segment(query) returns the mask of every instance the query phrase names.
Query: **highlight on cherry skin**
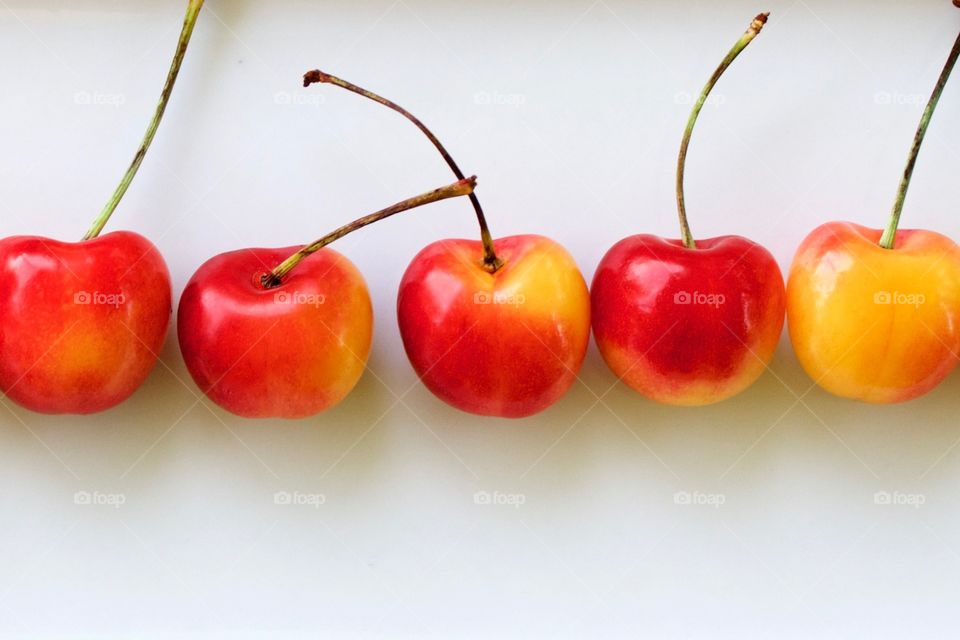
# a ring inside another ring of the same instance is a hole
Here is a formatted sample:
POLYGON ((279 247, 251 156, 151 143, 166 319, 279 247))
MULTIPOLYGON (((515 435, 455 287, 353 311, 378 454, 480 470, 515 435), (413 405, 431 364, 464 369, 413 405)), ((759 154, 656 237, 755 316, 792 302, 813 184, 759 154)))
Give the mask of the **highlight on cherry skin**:
POLYGON ((897 229, 918 154, 928 126, 950 74, 960 54, 959 34, 921 117, 886 229, 882 231, 847 222, 829 222, 813 230, 800 244, 793 261, 787 285, 787 309, 789 334, 799 361, 814 382, 837 396, 875 403, 891 403, 912 400, 932 390, 956 367, 960 353, 960 249, 954 241, 934 231, 918 229, 897 229))
MULTIPOLYGON (((446 239, 431 243, 416 255, 401 279, 397 304, 399 330, 408 358, 424 385, 439 399, 465 412, 492 417, 519 418, 542 412, 562 397, 575 382, 588 346, 590 325, 590 297, 584 278, 570 254, 560 244, 540 235, 516 235, 493 240, 476 194, 469 195, 480 227, 480 240, 446 239)), ((402 114, 430 140, 457 178, 464 175, 438 139, 422 122, 394 102, 322 71, 314 70, 304 75, 304 84, 329 83, 367 98, 402 114)))
POLYGON ((167 266, 156 247, 143 236, 126 230, 99 235, 135 176, 157 129, 170 96, 203 1, 190 0, 176 49, 158 105, 137 153, 108 202, 80 242, 65 242, 37 236, 17 236, 0 239, 0 380, 0 391, 20 405, 35 412, 85 414, 107 410, 128 398, 141 385, 155 365, 170 323, 171 287, 167 266))
POLYGON ((188 281, 178 307, 178 341, 189 372, 202 391, 217 405, 239 416, 255 418, 271 417, 298 418, 308 417, 336 405, 355 387, 364 370, 371 347, 373 315, 369 292, 361 273, 346 257, 326 246, 347 234, 392 215, 436 201, 472 194, 476 179, 472 177, 404 201, 354 221, 303 247, 240 249, 215 256, 203 264, 188 281))
POLYGON ((773 356, 781 334, 784 320, 784 282, 779 268, 771 253, 755 242, 741 236, 724 236, 694 241, 687 222, 683 188, 684 164, 691 133, 702 105, 719 76, 760 31, 769 14, 758 15, 706 84, 689 118, 680 149, 677 168, 677 199, 682 239, 676 240, 645 234, 631 236, 616 243, 599 262, 591 288, 594 341, 611 371, 628 386, 657 402, 678 405, 704 405, 720 401, 746 390, 763 372, 773 356))

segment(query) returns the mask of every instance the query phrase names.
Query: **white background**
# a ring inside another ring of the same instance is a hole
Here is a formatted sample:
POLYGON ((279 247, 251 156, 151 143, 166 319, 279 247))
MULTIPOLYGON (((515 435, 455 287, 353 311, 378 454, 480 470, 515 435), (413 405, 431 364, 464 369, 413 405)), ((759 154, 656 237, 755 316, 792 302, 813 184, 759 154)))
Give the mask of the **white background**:
MULTIPOLYGON (((369 371, 345 402, 324 414, 298 422, 239 420, 198 397, 171 332, 156 371, 130 401, 107 413, 82 418, 35 415, 4 400, 0 415, 0 631, 15 635, 177 636, 182 633, 361 636, 510 637, 942 637, 952 632, 960 581, 960 435, 957 373, 923 399, 899 406, 870 406, 833 398, 811 385, 784 338, 770 371, 743 395, 716 406, 687 410, 656 405, 615 383, 592 344, 578 384, 550 410, 521 422, 483 419, 449 409, 419 385, 399 342, 394 305, 399 276, 418 249, 437 238, 477 235, 469 204, 456 200, 393 218, 336 244, 368 277, 377 319, 369 371), (123 496, 121 507, 74 504, 77 491, 123 496), (274 504, 275 492, 323 495, 323 506, 274 504), (516 495, 522 506, 474 504, 477 491, 516 495), (875 505, 877 491, 912 495, 922 506, 875 505), (680 491, 712 495, 722 506, 676 504, 680 491)), ((538 231, 569 248, 588 281, 607 247, 638 231, 677 237, 673 184, 674 159, 691 99, 757 11, 772 11, 767 28, 721 80, 697 127, 687 168, 687 200, 694 235, 744 234, 768 247, 786 271, 795 247, 809 230, 831 218, 884 225, 917 120, 960 25, 960 12, 948 2, 629 2, 621 0, 455 3, 408 0, 350 3, 209 0, 156 142, 108 229, 134 229, 156 242, 171 267, 175 299, 197 265, 222 250, 303 243, 354 217, 452 180, 443 163, 414 128, 395 114, 331 86, 299 87, 302 72, 318 66, 399 101, 435 129, 467 172, 480 175, 480 194, 495 236, 538 231)), ((0 0, 1 232, 79 240, 129 162, 160 91, 186 3, 174 1, 0 0)), ((927 227, 958 237, 960 78, 954 78, 933 121, 904 212, 904 227, 927 227)))

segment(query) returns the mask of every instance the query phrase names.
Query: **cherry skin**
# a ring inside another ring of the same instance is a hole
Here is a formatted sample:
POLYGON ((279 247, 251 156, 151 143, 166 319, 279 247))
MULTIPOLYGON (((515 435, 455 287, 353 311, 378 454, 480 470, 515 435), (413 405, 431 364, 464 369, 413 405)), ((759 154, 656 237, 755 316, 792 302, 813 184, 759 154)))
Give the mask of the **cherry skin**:
POLYGON ((680 240, 670 240, 651 235, 634 235, 620 241, 606 253, 598 266, 591 289, 594 338, 603 357, 615 375, 641 394, 660 402, 679 405, 703 405, 726 399, 744 390, 760 376, 776 349, 784 322, 784 287, 782 275, 772 255, 763 247, 741 236, 726 236, 696 241, 696 249, 685 248, 680 240))
POLYGON ((320 249, 275 287, 266 288, 260 279, 274 267, 302 247, 243 249, 217 255, 206 262, 193 274, 184 291, 178 308, 178 336, 183 357, 194 381, 209 398, 226 410, 243 417, 300 418, 316 414, 340 402, 360 380, 371 346, 373 317, 370 296, 362 275, 348 259, 330 248, 320 249))
POLYGON ((503 265, 492 274, 482 263, 483 248, 479 241, 445 240, 430 244, 417 255, 402 277, 398 298, 398 320, 402 340, 411 363, 426 387, 442 400, 459 409, 479 415, 518 418, 538 413, 553 404, 571 387, 582 364, 589 339, 590 308, 589 293, 578 267, 564 248, 547 238, 536 235, 518 235, 495 240, 494 248, 503 265))
POLYGON ((960 348, 960 249, 951 239, 932 231, 899 229, 893 250, 878 245, 882 231, 844 222, 830 222, 812 231, 799 247, 790 272, 787 289, 788 330, 800 363, 815 382, 834 395, 875 403, 901 402, 921 396, 941 382, 956 366, 960 348))
POLYGON ((34 236, 14 236, 0 241, 0 390, 17 403, 36 412, 85 414, 105 410, 125 400, 140 386, 156 363, 166 335, 171 309, 171 288, 168 268, 155 246, 134 232, 117 231, 73 244, 34 236))

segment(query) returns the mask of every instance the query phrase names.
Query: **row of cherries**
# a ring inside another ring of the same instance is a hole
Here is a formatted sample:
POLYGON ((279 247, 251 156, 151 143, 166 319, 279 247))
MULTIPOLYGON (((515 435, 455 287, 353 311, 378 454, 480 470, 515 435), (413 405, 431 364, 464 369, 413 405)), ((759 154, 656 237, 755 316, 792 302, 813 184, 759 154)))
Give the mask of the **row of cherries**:
MULTIPOLYGON (((373 315, 369 292, 357 267, 327 245, 349 233, 397 213, 447 198, 468 197, 480 226, 480 241, 449 239, 431 243, 415 256, 401 279, 397 305, 400 334, 409 359, 426 388, 450 405, 475 414, 505 417, 531 416, 555 403, 575 382, 586 352, 591 328, 600 352, 617 379, 656 402, 703 406, 741 393, 761 375, 774 355, 786 317, 797 358, 816 384, 841 397, 881 403, 905 401, 930 391, 952 371, 960 353, 960 248, 946 236, 927 230, 896 230, 914 164, 932 114, 960 52, 959 35, 919 124, 889 223, 883 231, 845 222, 828 222, 808 234, 797 251, 786 283, 773 257, 765 248, 739 235, 694 240, 687 221, 683 187, 686 152, 701 106, 724 71, 763 28, 769 14, 760 14, 730 50, 695 102, 681 144, 676 173, 680 240, 637 234, 615 244, 600 261, 590 290, 570 254, 556 242, 536 234, 493 239, 475 191, 476 178, 465 176, 437 138, 413 115, 387 99, 317 69, 304 75, 304 86, 325 82, 351 91, 401 113, 427 136, 455 174, 456 182, 364 216, 303 247, 241 249, 212 257, 193 274, 181 296, 177 317, 180 348, 191 377, 213 402, 239 416, 302 418, 341 402, 362 376, 371 347, 373 315)), ((21 406, 45 413, 90 413, 105 410, 130 397, 155 366, 168 329, 172 299, 169 272, 157 248, 144 237, 126 230, 99 235, 139 168, 165 110, 204 0, 190 0, 177 48, 157 109, 137 154, 111 198, 81 242, 69 243, 29 235, 0 239, 0 390, 21 406)))

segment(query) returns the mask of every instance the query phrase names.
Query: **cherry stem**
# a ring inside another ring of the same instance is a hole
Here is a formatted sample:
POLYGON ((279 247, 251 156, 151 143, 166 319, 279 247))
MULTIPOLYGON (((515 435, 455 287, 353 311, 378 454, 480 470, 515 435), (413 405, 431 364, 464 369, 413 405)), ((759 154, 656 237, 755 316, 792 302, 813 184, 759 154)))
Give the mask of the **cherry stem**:
POLYGON ((158 104, 142 141, 132 161, 117 187, 100 213, 82 239, 88 240, 98 236, 117 207, 137 172, 153 139, 166 108, 183 60, 198 16, 204 0, 190 0, 187 9, 177 46, 158 104))
POLYGON ((696 245, 690 230, 686 214, 684 195, 684 174, 687 152, 693 129, 703 105, 714 86, 724 72, 736 58, 759 33, 768 19, 769 13, 761 13, 754 18, 746 31, 730 50, 703 88, 697 100, 694 104, 685 129, 680 148, 676 174, 676 195, 682 242, 686 248, 695 249, 696 245))
POLYGON ((920 120, 897 193, 896 199, 892 209, 889 221, 881 237, 879 244, 883 249, 894 249, 896 233, 907 193, 920 149, 930 121, 948 79, 960 55, 960 36, 959 34, 938 79, 920 120))
POLYGON ((476 176, 471 176, 441 188, 436 189, 402 201, 376 212, 357 219, 329 233, 291 255, 269 273, 262 276, 261 283, 266 289, 278 286, 286 275, 305 258, 333 242, 363 227, 393 215, 431 203, 450 198, 473 194, 476 183, 476 176))
MULTIPOLYGON (((452 157, 436 136, 417 118, 402 107, 385 98, 342 79, 317 69, 308 72, 304 75, 303 86, 307 87, 315 83, 325 83, 334 85, 360 95, 398 112, 415 125, 431 142, 446 162, 456 177, 460 180, 464 180, 464 175, 452 157)), ((495 254, 493 240, 490 232, 479 200, 475 194, 471 193, 469 198, 475 210, 480 229, 483 251, 483 265, 486 270, 492 273, 499 269, 503 263, 495 254)))

